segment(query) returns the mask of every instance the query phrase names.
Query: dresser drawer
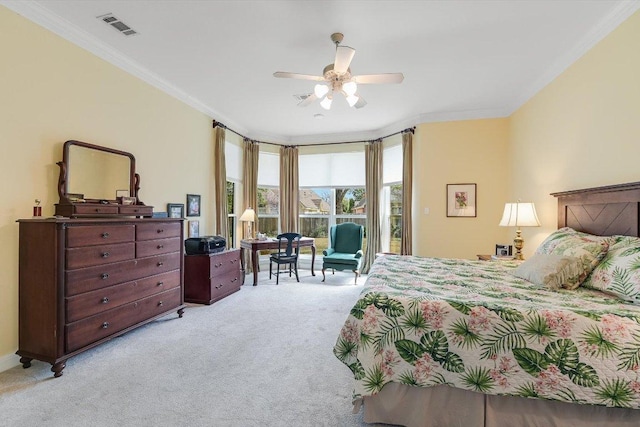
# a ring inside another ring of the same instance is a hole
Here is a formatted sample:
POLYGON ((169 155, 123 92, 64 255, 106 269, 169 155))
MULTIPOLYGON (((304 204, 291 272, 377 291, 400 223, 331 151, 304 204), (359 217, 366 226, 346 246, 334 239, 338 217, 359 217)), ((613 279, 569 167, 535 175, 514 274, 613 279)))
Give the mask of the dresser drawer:
POLYGON ((119 213, 124 215, 141 216, 152 216, 153 212, 153 206, 133 205, 119 206, 119 213))
POLYGON ((95 226, 86 226, 68 227, 66 232, 67 242, 67 247, 79 247, 129 242, 133 242, 135 237, 135 225, 97 225, 95 226))
POLYGON ((85 204, 77 203, 73 205, 74 211, 74 215, 105 215, 105 214, 109 215, 118 214, 119 210, 117 205, 90 204, 85 204))
POLYGON ((211 292, 213 301, 219 299, 222 297, 239 289, 241 285, 241 281, 240 276, 237 272, 230 272, 226 274, 219 277, 214 277, 210 280, 211 292))
POLYGON ((76 322, 71 323, 65 326, 66 334, 66 351, 71 352, 136 324, 137 323, 172 310, 181 305, 181 288, 177 288, 150 296, 115 308, 76 322))
POLYGON ((136 243, 136 254, 139 258, 174 252, 179 252, 183 241, 178 237, 173 238, 141 241, 136 243))
POLYGON ((137 277, 144 277, 154 275, 173 270, 179 270, 181 267, 181 253, 176 251, 175 253, 165 254, 152 257, 143 258, 139 258, 136 268, 137 277))
POLYGON ((139 273, 135 270, 138 263, 137 259, 128 261, 118 262, 104 265, 73 270, 69 270, 65 271, 66 295, 70 296, 110 286, 121 283, 132 281, 140 277, 139 273))
POLYGON ((232 250, 231 251, 227 251, 216 254, 210 257, 210 263, 211 275, 223 274, 228 271, 240 269, 240 265, 239 250, 232 250))
POLYGON ((181 235, 182 227, 181 222, 163 223, 165 222, 152 222, 154 223, 142 224, 138 224, 136 227, 136 240, 140 241, 143 240, 149 240, 173 237, 180 237, 181 235))
POLYGON ((72 296, 81 293, 87 292, 122 283, 136 280, 174 270, 180 270, 180 252, 167 254, 127 261, 119 262, 74 270, 68 270, 65 272, 66 282, 66 296, 72 296))
POLYGON ((104 245, 100 245, 85 247, 81 247, 71 248, 66 250, 66 269, 72 269, 81 268, 127 260, 135 258, 135 247, 134 243, 120 243, 122 244, 104 245))
POLYGON ((158 275, 145 278, 140 280, 112 286, 70 297, 66 299, 66 308, 67 322, 70 323, 111 309, 136 300, 180 286, 180 270, 174 270, 174 271, 158 275))

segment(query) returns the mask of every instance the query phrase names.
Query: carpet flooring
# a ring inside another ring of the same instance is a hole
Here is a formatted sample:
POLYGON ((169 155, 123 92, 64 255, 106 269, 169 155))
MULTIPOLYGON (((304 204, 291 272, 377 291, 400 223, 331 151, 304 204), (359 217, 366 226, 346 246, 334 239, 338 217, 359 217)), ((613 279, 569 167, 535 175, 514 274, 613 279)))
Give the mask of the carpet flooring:
POLYGON ((368 426, 362 420, 362 413, 352 415, 351 394, 353 385, 350 371, 332 354, 332 348, 350 309, 362 289, 363 277, 353 286, 353 274, 337 273, 323 284, 321 275, 312 277, 309 272, 301 270, 301 283, 282 275, 279 286, 268 280, 268 272, 260 272, 259 285, 253 288, 250 275, 240 291, 210 306, 189 304, 182 319, 171 314, 68 360, 62 377, 53 379, 49 364, 36 361, 27 370, 19 366, 0 373, 0 425, 5 426, 221 426, 225 427, 280 426, 322 426, 353 427, 368 426))

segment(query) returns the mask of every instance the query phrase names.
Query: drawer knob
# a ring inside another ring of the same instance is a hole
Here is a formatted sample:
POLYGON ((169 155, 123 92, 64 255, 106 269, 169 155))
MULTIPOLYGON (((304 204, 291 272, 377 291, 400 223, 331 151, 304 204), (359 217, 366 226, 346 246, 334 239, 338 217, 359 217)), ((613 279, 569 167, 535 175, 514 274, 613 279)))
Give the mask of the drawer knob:
POLYGON ((100 212, 100 209, 99 208, 95 208, 96 213, 97 212, 100 212))
POLYGON ((157 233, 163 233, 164 231, 164 229, 159 229, 158 228, 157 233))
POLYGON ((103 322, 102 327, 103 329, 107 329, 109 326, 109 322, 103 322))
POLYGON ((103 304, 107 304, 109 302, 109 298, 107 297, 103 297, 101 301, 103 304))
POLYGON ((105 233, 102 233, 101 237, 105 239, 109 237, 109 233, 107 232, 103 232, 105 233))
POLYGON ((102 273, 100 277, 101 277, 101 279, 105 280, 109 278, 109 274, 107 273, 102 273))
POLYGON ((165 246, 161 244, 159 245, 157 245, 157 249, 161 249, 165 246))
POLYGON ((102 258, 106 258, 109 257, 110 253, 109 252, 105 252, 101 254, 102 258))
POLYGON ((158 306, 163 306, 163 301, 159 301, 158 304, 158 306))
POLYGON ((161 267, 159 266, 163 266, 164 263, 162 262, 158 262, 157 265, 157 266, 161 267))
POLYGON ((239 278, 235 278, 230 282, 232 283, 236 282, 238 279, 239 278))
POLYGON ((164 283, 161 281, 157 283, 157 286, 163 286, 164 283))

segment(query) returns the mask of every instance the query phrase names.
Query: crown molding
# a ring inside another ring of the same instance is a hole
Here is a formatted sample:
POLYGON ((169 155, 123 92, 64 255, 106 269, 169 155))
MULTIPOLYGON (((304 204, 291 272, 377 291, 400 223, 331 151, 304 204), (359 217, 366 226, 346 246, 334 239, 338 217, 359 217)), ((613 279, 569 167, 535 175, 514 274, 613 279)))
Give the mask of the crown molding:
POLYGON ((138 78, 203 113, 223 123, 238 132, 251 139, 280 144, 302 144, 373 140, 417 124, 434 122, 496 118, 508 117, 552 81, 620 24, 640 8, 640 0, 624 0, 613 10, 596 24, 571 51, 557 60, 536 82, 524 90, 513 104, 502 109, 484 109, 449 112, 431 112, 418 115, 375 130, 359 132, 298 136, 273 135, 249 130, 209 106, 146 69, 93 36, 40 6, 37 2, 29 0, 0 0, 1 4, 30 20, 138 78))
POLYGON ((508 115, 512 114, 561 74, 574 63, 623 22, 640 9, 640 0, 627 0, 621 2, 618 6, 605 16, 596 24, 589 31, 571 50, 557 60, 548 68, 544 74, 522 92, 518 98, 508 109, 508 115))

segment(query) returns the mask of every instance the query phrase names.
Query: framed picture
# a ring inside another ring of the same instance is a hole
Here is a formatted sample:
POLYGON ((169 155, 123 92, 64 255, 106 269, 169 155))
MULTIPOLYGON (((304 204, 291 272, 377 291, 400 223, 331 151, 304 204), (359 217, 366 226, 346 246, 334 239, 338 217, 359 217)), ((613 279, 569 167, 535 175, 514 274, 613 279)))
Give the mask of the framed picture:
POLYGON ((476 200, 476 183, 472 184, 447 184, 447 217, 477 217, 476 200))
POLYGON ((195 237, 199 237, 199 221, 197 220, 192 220, 188 221, 188 237, 190 238, 195 237))
POLYGON ((200 202, 201 198, 200 195, 188 194, 187 195, 187 216, 191 217, 192 216, 200 216, 200 207, 201 209, 200 202))
POLYGON ((512 250, 513 246, 511 245, 504 245, 496 244, 495 247, 495 255, 501 257, 510 257, 514 254, 512 254, 512 250))
POLYGON ((167 204, 167 209, 168 217, 171 218, 183 218, 184 216, 184 204, 170 203, 167 204))

